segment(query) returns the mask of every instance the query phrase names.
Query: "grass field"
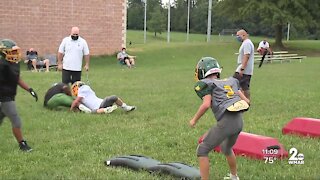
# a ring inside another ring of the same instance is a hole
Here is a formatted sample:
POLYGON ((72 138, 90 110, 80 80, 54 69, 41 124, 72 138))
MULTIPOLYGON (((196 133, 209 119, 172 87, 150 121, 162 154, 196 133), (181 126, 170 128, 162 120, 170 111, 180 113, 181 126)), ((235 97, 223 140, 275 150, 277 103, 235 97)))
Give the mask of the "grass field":
MULTIPOLYGON (((0 179, 156 179, 171 179, 171 176, 163 176, 151 175, 145 171, 137 172, 126 169, 106 167, 103 163, 105 159, 121 155, 138 154, 149 156, 162 162, 183 162, 198 167, 196 155, 197 139, 216 123, 210 110, 200 120, 195 129, 189 128, 188 123, 193 116, 201 102, 194 92, 194 69, 197 62, 202 56, 214 56, 223 67, 222 77, 227 77, 233 74, 236 64, 236 57, 234 53, 238 51, 240 43, 216 41, 217 37, 213 37, 210 43, 204 43, 205 35, 190 35, 190 42, 185 44, 185 34, 177 33, 171 33, 172 42, 168 45, 165 33, 155 38, 148 33, 147 44, 143 44, 143 32, 129 30, 127 39, 134 43, 127 47, 129 53, 137 55, 137 68, 131 70, 121 67, 116 61, 115 56, 92 57, 89 75, 90 84, 99 97, 115 94, 121 97, 127 104, 135 105, 139 108, 131 114, 118 110, 108 115, 93 115, 63 111, 52 111, 42 108, 43 97, 47 89, 55 82, 60 81, 62 75, 58 72, 42 73, 27 72, 22 64, 22 77, 40 96, 39 101, 35 102, 31 95, 20 88, 16 99, 18 110, 23 122, 24 136, 35 151, 28 153, 20 152, 11 132, 11 125, 7 118, 0 128, 0 179)), ((272 164, 267 164, 263 161, 250 159, 243 157, 237 157, 239 174, 241 179, 319 179, 320 159, 319 151, 320 143, 319 139, 306 138, 294 136, 282 135, 281 130, 284 125, 294 117, 303 117, 320 118, 319 110, 320 88, 319 79, 320 56, 314 57, 320 51, 313 46, 320 47, 320 41, 290 41, 286 46, 293 49, 300 47, 301 53, 312 53, 313 57, 309 57, 301 62, 264 64, 260 69, 256 68, 251 83, 252 107, 244 116, 244 131, 276 138, 284 145, 287 150, 293 147, 297 148, 299 152, 304 154, 305 160, 305 165, 289 165, 287 159, 279 160, 272 164)), ((218 153, 211 153, 211 179, 221 179, 229 171, 223 155, 218 153)), ((253 38, 256 46, 260 38, 253 38)), ((81 79, 86 82, 86 73, 81 79)))

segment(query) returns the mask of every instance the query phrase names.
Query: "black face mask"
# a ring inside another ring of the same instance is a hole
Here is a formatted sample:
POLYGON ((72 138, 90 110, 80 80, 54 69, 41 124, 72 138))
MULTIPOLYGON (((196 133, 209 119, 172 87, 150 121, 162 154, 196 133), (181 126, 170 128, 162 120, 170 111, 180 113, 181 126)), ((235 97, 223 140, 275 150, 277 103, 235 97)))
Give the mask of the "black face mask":
POLYGON ((78 40, 79 36, 75 35, 71 35, 72 40, 78 40))

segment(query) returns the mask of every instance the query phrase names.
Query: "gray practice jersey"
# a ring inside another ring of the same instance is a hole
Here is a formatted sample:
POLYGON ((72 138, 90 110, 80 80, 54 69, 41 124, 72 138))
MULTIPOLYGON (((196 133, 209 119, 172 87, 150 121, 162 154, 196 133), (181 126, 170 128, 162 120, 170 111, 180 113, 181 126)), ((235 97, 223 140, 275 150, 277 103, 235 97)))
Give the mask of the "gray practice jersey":
POLYGON ((217 121, 219 121, 224 113, 228 107, 241 100, 240 96, 239 96, 238 92, 240 88, 239 83, 239 81, 233 77, 228 77, 230 78, 222 79, 203 79, 197 82, 195 89, 196 92, 200 98, 208 94, 211 94, 212 98, 211 103, 211 107, 217 121))

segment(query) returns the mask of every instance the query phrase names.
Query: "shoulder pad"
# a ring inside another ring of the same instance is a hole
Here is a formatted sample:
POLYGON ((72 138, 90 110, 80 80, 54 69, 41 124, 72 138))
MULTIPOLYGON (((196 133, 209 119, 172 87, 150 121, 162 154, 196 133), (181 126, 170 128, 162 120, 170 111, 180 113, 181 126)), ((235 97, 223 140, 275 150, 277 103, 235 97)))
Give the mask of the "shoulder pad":
POLYGON ((194 89, 198 96, 202 99, 202 97, 206 95, 211 94, 212 90, 213 89, 209 86, 208 85, 208 84, 202 81, 199 81, 195 84, 194 89))
POLYGON ((194 86, 194 90, 196 91, 200 91, 204 89, 208 86, 205 82, 201 81, 198 81, 194 86))

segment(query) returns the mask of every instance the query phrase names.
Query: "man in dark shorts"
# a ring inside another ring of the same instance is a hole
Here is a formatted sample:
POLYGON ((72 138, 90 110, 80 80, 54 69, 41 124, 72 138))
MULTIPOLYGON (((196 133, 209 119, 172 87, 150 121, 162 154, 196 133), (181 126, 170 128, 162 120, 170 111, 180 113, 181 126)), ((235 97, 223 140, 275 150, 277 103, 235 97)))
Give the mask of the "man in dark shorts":
POLYGON ((60 45, 58 50, 57 69, 62 72, 62 82, 66 84, 73 83, 81 80, 82 68, 82 64, 83 58, 85 61, 85 65, 84 67, 85 71, 89 71, 90 54, 88 45, 85 39, 80 36, 80 31, 78 27, 72 27, 71 30, 70 36, 65 37, 62 41, 60 45))
POLYGON ((250 100, 250 81, 253 74, 254 64, 254 46, 252 42, 249 38, 249 36, 245 30, 242 29, 237 32, 236 37, 239 42, 241 42, 241 45, 239 49, 239 53, 237 61, 237 67, 235 72, 234 77, 238 79, 240 84, 241 89, 246 97, 250 100))

